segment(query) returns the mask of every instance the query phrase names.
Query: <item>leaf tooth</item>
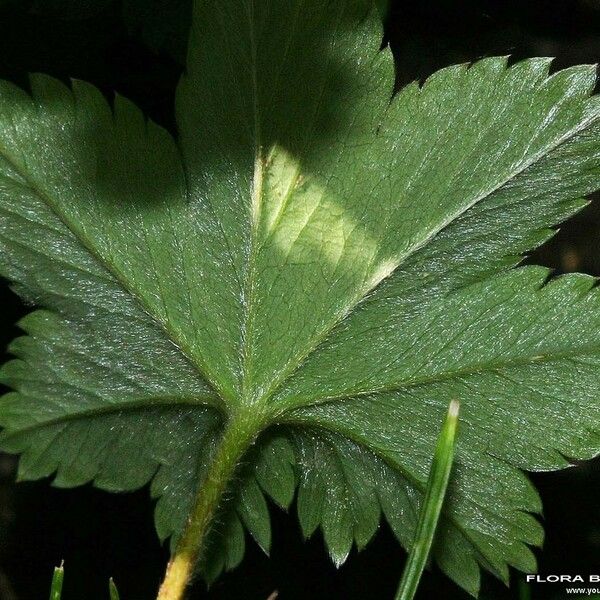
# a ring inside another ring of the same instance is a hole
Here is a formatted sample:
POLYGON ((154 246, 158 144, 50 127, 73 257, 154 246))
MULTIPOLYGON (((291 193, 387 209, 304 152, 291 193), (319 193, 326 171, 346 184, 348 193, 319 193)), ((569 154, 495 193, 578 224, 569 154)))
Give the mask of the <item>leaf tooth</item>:
POLYGON ((506 70, 510 56, 510 55, 487 57, 473 62, 469 65, 468 72, 469 77, 474 78, 485 77, 494 79, 504 71, 506 70))
POLYGON ((507 64, 507 75, 516 80, 526 80, 532 87, 539 83, 544 82, 548 78, 551 67, 555 59, 552 57, 534 57, 514 61, 514 62, 507 64))
POLYGON ((440 69, 429 76, 422 84, 421 90, 424 97, 437 94, 446 90, 451 86, 455 86, 457 81, 461 79, 467 74, 470 64, 465 62, 453 65, 440 69))
POLYGON ((329 527, 323 523, 323 530, 324 538, 328 551, 330 557, 336 568, 340 568, 345 562, 349 555, 353 545, 353 541, 350 528, 341 526, 337 527, 338 523, 329 527))
POLYGON ((73 107, 74 99, 71 89, 61 81, 48 75, 40 73, 31 73, 29 76, 29 81, 31 92, 31 96, 35 102, 48 104, 51 103, 55 104, 60 101, 68 101, 73 107))
POLYGON ((593 92, 597 79, 597 66, 592 64, 586 65, 578 65, 559 70, 548 77, 543 83, 541 88, 545 94, 552 93, 561 94, 563 98, 562 101, 566 99, 577 99, 581 100, 589 97, 593 92))

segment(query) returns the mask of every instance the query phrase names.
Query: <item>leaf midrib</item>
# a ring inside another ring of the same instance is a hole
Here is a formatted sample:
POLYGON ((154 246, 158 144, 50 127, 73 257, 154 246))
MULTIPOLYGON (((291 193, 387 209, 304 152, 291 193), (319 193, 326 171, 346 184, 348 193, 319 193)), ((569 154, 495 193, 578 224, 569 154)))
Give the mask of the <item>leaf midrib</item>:
POLYGON ((302 403, 302 396, 291 397, 300 401, 294 404, 286 404, 278 414, 280 419, 297 411, 327 404, 341 402, 358 398, 398 392, 415 387, 425 386, 449 380, 470 377, 474 375, 499 372, 528 366, 576 359, 600 354, 600 344, 586 346, 570 352, 558 352, 550 354, 536 354, 521 358, 494 363, 490 363, 486 366, 478 365, 463 369, 457 369, 444 372, 437 375, 418 378, 417 377, 385 386, 347 390, 342 394, 318 397, 306 403, 302 403))
MULTIPOLYGON (((269 155, 265 156, 261 138, 261 118, 259 101, 254 20, 249 16, 249 31, 251 36, 253 99, 253 114, 255 147, 254 172, 251 194, 251 219, 250 236, 246 274, 243 291, 247 292, 248 300, 244 307, 241 354, 242 358, 242 400, 250 403, 258 401, 265 405, 273 395, 279 385, 287 379, 287 375, 277 376, 266 390, 254 390, 251 380, 252 343, 254 323, 252 307, 254 303, 256 257, 266 242, 264 239, 260 245, 258 238, 263 200, 265 168, 269 162, 269 155), (251 398, 251 394, 259 395, 251 398)), ((294 194, 295 185, 301 176, 301 168, 299 163, 289 181, 287 190, 274 220, 269 227, 268 237, 272 236, 294 194)), ((314 131, 315 119, 328 79, 324 78, 319 95, 319 100, 312 116, 310 128, 311 135, 314 131)), ((293 32, 300 15, 302 3, 298 3, 291 26, 293 32)), ((338 21, 334 30, 334 36, 338 29, 344 11, 340 11, 338 21)), ((255 0, 251 0, 250 8, 253 13, 255 0)), ((289 53, 290 35, 285 53, 289 53)), ((275 150, 275 144, 270 150, 269 154, 275 150)))
POLYGON ((175 397, 161 396, 142 398, 121 403, 112 403, 85 409, 74 413, 66 414, 19 428, 13 428, 9 431, 5 429, 0 435, 1 439, 6 440, 41 429, 47 428, 72 421, 82 420, 127 412, 144 411, 156 408, 172 408, 176 406, 187 406, 204 410, 214 409, 221 413, 222 409, 215 401, 215 396, 207 395, 195 397, 175 397))
POLYGON ((243 288, 245 296, 244 300, 241 339, 242 380, 241 385, 241 401, 251 403, 251 384, 250 380, 252 352, 252 340, 254 333, 254 314, 253 307, 255 300, 255 273, 258 230, 263 198, 264 174, 265 168, 262 143, 259 96, 258 92, 257 53, 254 22, 254 0, 248 3, 248 16, 251 51, 252 101, 254 137, 254 163, 252 183, 250 194, 250 237, 248 242, 247 259, 243 288))

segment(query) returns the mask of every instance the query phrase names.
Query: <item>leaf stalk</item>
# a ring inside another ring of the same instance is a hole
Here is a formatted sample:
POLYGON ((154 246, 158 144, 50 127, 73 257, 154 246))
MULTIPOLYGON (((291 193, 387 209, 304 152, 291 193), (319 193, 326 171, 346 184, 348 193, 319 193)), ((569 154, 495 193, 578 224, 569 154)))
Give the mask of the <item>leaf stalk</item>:
POLYGON ((236 418, 232 418, 226 427, 203 482, 198 492, 186 526, 180 539, 175 552, 169 563, 156 600, 183 600, 187 586, 191 580, 196 566, 206 548, 206 542, 212 523, 226 491, 244 455, 257 438, 261 428, 261 420, 245 412, 236 418))

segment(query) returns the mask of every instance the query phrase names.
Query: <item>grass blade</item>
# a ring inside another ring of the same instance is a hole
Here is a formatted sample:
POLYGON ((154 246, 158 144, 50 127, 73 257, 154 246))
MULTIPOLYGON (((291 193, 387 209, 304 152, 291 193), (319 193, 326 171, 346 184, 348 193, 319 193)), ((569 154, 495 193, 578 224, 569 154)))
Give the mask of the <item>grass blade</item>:
POLYGON ((53 576, 52 581, 50 593, 50 600, 61 600, 64 575, 64 569, 62 563, 59 567, 55 567, 53 576))
POLYGON ((114 581, 111 576, 109 580, 109 584, 110 600, 120 600, 120 598, 118 590, 114 581))
POLYGON ((458 400, 452 400, 438 439, 430 472, 425 497, 421 510, 415 536, 415 540, 403 573, 396 596, 396 600, 412 600, 416 592, 421 576, 426 565, 433 541, 435 532, 444 500, 454 456, 455 440, 458 422, 459 404, 458 400))

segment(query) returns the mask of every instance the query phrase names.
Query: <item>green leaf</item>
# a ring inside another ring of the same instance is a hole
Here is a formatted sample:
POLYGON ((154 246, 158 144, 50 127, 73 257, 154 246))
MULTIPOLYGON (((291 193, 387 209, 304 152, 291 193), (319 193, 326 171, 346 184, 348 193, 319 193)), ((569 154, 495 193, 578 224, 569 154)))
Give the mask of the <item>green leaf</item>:
POLYGON ((454 469, 433 555, 442 569, 469 592, 478 593, 480 565, 506 580, 509 564, 529 572, 536 568, 530 545, 541 544, 540 499, 521 471, 562 468, 599 452, 600 299, 592 278, 576 275, 552 279, 546 269, 516 268, 523 254, 550 238, 554 226, 585 206, 584 196, 600 186, 600 102, 590 95, 596 78, 593 67, 578 67, 548 75, 550 60, 532 59, 509 66, 503 57, 442 69, 422 85, 412 84, 392 98, 393 66, 389 51, 378 51, 382 32, 377 12, 359 0, 220 2, 196 2, 186 72, 176 93, 177 139, 146 119, 131 103, 118 96, 111 105, 93 87, 76 81, 69 87, 43 76, 33 76, 29 94, 5 83, 0 86, 0 271, 27 301, 42 306, 20 323, 26 334, 10 346, 15 359, 2 367, 1 380, 13 389, 0 403, 1 447, 21 454, 20 478, 55 476, 55 485, 72 486, 92 481, 106 490, 130 490, 151 482, 159 536, 178 540, 227 424, 244 424, 239 438, 253 440, 219 508, 201 566, 210 581, 243 557, 246 529, 267 553, 271 543, 266 495, 287 509, 295 493, 304 535, 321 528, 330 554, 338 564, 372 538, 383 514, 406 549, 411 547, 440 421, 451 398, 460 399, 463 418, 454 469))

